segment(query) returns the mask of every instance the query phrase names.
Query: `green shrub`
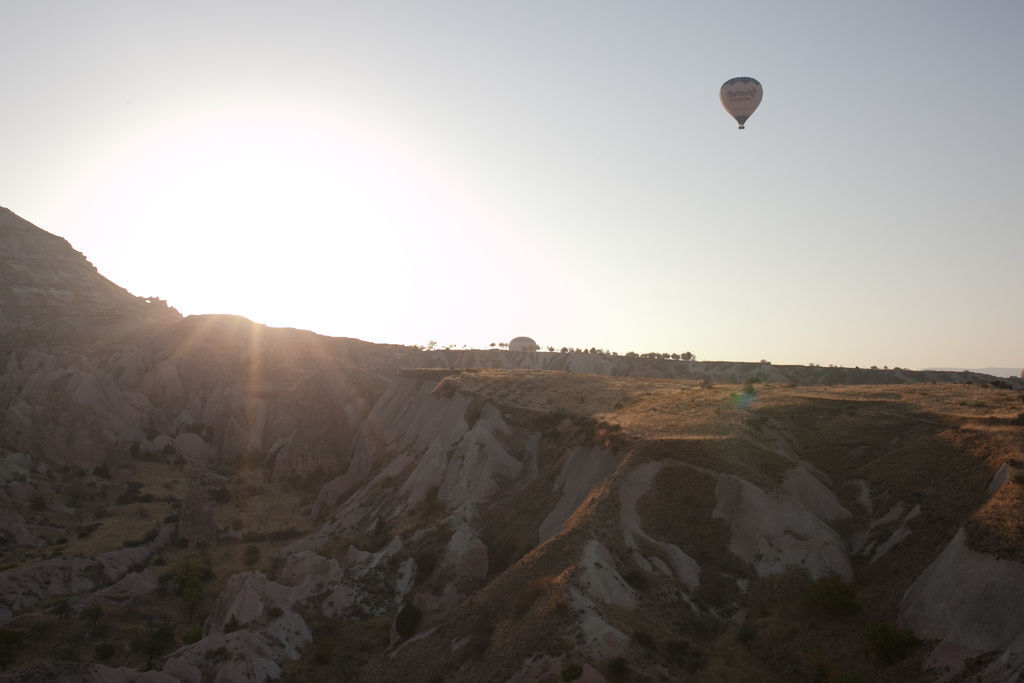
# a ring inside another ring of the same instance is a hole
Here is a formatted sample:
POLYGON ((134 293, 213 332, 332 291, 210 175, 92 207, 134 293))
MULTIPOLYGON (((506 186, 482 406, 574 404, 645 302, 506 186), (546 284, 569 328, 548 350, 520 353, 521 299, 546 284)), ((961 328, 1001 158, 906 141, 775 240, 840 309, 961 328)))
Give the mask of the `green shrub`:
POLYGON ((232 495, 229 489, 225 487, 218 487, 210 491, 210 496, 213 500, 215 502, 219 504, 226 504, 232 499, 232 495))
POLYGON ((626 572, 623 577, 627 584, 636 590, 641 591, 645 591, 649 586, 649 581, 645 573, 637 569, 633 568, 626 572))
POLYGON ((637 630, 632 633, 632 640, 643 647, 649 649, 656 649, 656 643, 652 635, 646 632, 637 630))
POLYGON ((572 681, 581 677, 583 672, 582 665, 575 663, 569 663, 564 666, 561 672, 561 677, 563 681, 572 681))
POLYGON ((398 613, 395 623, 397 633, 403 638, 408 638, 415 634, 418 625, 422 615, 421 611, 410 602, 406 602, 398 613))
POLYGON ((630 670, 626 659, 622 657, 617 657, 608 664, 608 679, 613 682, 624 681, 628 679, 630 670))
POLYGON ((244 556, 244 561, 247 566, 251 567, 258 563, 261 557, 260 549, 254 545, 249 545, 245 547, 244 556))
POLYGON ((317 640, 314 653, 314 662, 320 665, 328 665, 332 660, 334 655, 335 645, 333 638, 323 638, 317 640))
POLYGON ((519 618, 525 615, 532 607, 537 600, 543 595, 550 585, 551 580, 546 578, 540 578, 532 581, 523 587, 513 596, 512 603, 512 610, 514 615, 519 618))
POLYGON ((115 651, 114 645, 108 642, 104 642, 95 646, 94 651, 96 658, 102 661, 107 661, 112 657, 115 651))
POLYGON ((837 576, 819 578, 804 591, 804 604, 811 610, 830 616, 838 617, 851 615, 856 613, 861 609, 854 588, 845 582, 837 576))
POLYGON ((17 650, 19 645, 23 639, 24 635, 22 631, 11 629, 0 629, 0 669, 6 668, 9 663, 14 661, 17 650))
POLYGON ((203 630, 202 626, 196 626, 188 630, 182 635, 183 643, 187 645, 195 643, 202 639, 203 635, 203 630))
POLYGON ((92 604, 82 610, 80 614, 81 618, 88 620, 94 624, 97 623, 104 613, 102 606, 98 604, 92 604))
POLYGON ((911 630, 901 629, 890 623, 873 623, 865 627, 865 635, 870 649, 876 658, 888 665, 900 661, 908 655, 910 651, 923 643, 911 630))

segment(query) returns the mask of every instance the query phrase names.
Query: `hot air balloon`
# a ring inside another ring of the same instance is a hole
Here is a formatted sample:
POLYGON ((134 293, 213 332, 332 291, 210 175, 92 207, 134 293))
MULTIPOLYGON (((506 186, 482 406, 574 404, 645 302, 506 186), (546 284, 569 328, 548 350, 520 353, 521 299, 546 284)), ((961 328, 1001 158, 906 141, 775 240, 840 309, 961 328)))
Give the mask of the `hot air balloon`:
POLYGON ((763 94, 762 86, 757 80, 751 77, 736 77, 725 82, 720 88, 720 99, 723 106, 739 123, 739 129, 745 129, 744 124, 760 104, 763 94))

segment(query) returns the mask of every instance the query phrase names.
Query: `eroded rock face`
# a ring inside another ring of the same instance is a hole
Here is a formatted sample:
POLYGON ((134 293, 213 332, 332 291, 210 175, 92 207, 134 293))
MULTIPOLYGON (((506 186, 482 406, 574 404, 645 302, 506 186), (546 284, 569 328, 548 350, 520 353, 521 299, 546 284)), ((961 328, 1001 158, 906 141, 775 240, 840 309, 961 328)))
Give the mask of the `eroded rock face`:
POLYGON ((388 517, 413 508, 431 496, 451 509, 488 500, 501 490, 501 482, 513 480, 523 472, 526 464, 520 460, 532 435, 520 432, 509 426, 496 406, 477 402, 471 397, 457 393, 447 396, 434 394, 438 382, 400 376, 390 384, 367 417, 355 440, 353 457, 348 470, 322 488, 313 507, 314 514, 321 514, 344 499, 358 485, 360 490, 345 501, 342 509, 336 514, 337 526, 354 527, 382 512, 373 493, 375 486, 409 472, 401 481, 401 501, 398 508, 387 511, 388 517), (509 442, 517 444, 519 448, 509 448, 509 442))
MULTIPOLYGON (((732 533, 729 549, 755 567, 759 575, 764 576, 783 573, 790 568, 804 568, 813 579, 835 574, 849 582, 853 579, 853 573, 846 542, 823 520, 806 507, 799 499, 789 494, 772 496, 753 484, 733 475, 720 475, 716 488, 717 503, 713 515, 729 523, 732 533)), ((837 510, 832 504, 821 508, 829 514, 836 514, 837 510)), ((815 507, 822 507, 817 491, 813 499, 815 507)))
POLYGON ((104 553, 92 558, 54 558, 26 566, 0 573, 0 622, 29 609, 43 600, 56 597, 65 597, 92 591, 111 584, 121 579, 135 567, 144 565, 152 555, 170 542, 170 530, 165 527, 152 542, 133 547, 104 553))
POLYGON ((1024 657, 1024 589, 1024 564, 1001 559, 967 548, 965 531, 961 529, 939 556, 921 575, 907 591, 900 604, 900 622, 923 638, 944 641, 977 653, 994 650, 1009 651, 1024 657))
POLYGON ((555 506, 543 521, 538 532, 539 542, 547 540, 559 532, 572 514, 598 484, 615 471, 622 459, 622 455, 610 449, 575 447, 570 449, 564 468, 554 482, 554 488, 562 493, 555 506))
POLYGON ((700 585, 701 568, 697 562, 677 546, 651 538, 642 528, 640 517, 636 508, 638 500, 649 491, 654 478, 668 463, 663 461, 643 464, 631 470, 623 476, 619 484, 620 516, 624 539, 627 545, 633 552, 633 561, 647 571, 657 568, 672 572, 687 588, 692 589, 700 585), (665 559, 660 556, 646 556, 642 554, 640 542, 647 548, 652 547, 658 550, 665 559))

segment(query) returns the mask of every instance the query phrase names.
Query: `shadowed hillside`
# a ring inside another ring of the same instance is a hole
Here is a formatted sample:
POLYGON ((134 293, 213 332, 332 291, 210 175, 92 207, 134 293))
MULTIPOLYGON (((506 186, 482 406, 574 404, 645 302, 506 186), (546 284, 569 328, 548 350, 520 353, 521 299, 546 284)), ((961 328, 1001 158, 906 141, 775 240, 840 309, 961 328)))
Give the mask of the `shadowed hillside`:
POLYGON ((1021 382, 974 374, 639 359, 592 354, 426 351, 270 328, 234 316, 181 316, 158 301, 139 300, 103 278, 65 242, 0 210, 0 410, 0 680, 209 681, 548 681, 552 680, 847 681, 1017 680, 1024 665, 1024 407, 1021 382))

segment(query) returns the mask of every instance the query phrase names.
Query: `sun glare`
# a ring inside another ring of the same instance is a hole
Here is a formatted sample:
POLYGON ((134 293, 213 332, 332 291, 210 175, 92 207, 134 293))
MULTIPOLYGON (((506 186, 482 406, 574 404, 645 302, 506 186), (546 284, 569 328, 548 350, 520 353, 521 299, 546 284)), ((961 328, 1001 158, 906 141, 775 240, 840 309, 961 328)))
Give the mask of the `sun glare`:
POLYGON ((133 294, 164 297, 186 314, 212 312, 237 313, 271 325, 303 327, 374 340, 413 342, 396 322, 427 314, 408 304, 409 294, 426 284, 443 289, 456 284, 452 274, 435 269, 435 263, 463 253, 493 251, 495 230, 471 191, 416 156, 411 149, 360 122, 332 120, 306 110, 211 108, 168 119, 123 142, 81 183, 82 194, 69 210, 69 222, 80 227, 70 238, 106 276, 118 283, 134 283, 133 294), (75 234, 104 233, 98 244, 78 245, 75 234))

